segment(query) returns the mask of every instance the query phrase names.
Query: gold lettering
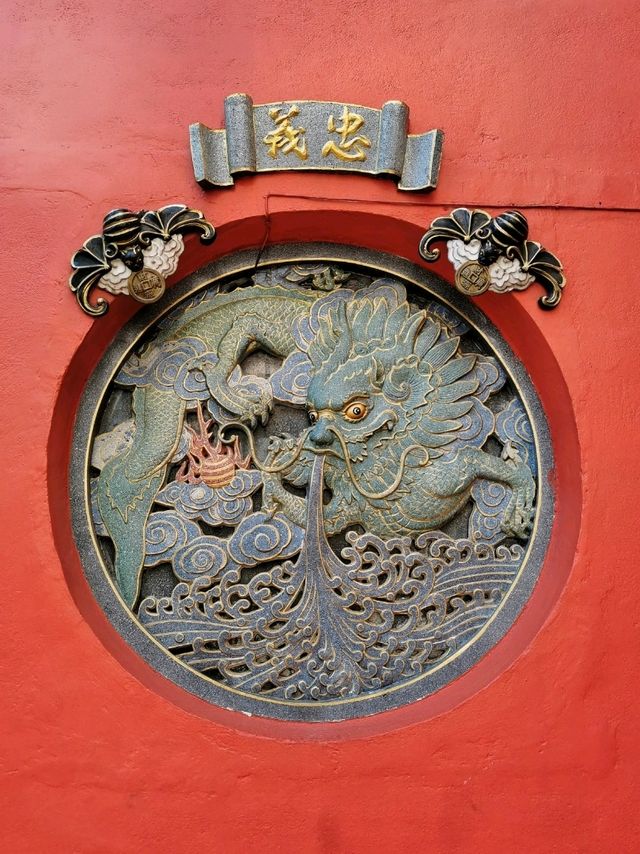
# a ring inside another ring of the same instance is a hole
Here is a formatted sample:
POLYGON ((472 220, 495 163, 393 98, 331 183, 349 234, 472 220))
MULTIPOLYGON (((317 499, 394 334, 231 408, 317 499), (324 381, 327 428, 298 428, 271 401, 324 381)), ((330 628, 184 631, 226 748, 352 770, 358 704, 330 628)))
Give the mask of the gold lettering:
POLYGON ((276 128, 268 133, 262 140, 269 148, 268 155, 275 160, 280 152, 285 155, 293 153, 305 161, 308 157, 304 136, 306 129, 302 127, 293 127, 291 119, 299 114, 299 108, 294 104, 285 115, 279 108, 269 108, 269 116, 276 123, 276 128))
POLYGON ((326 142, 322 150, 323 157, 327 157, 331 154, 344 161, 365 161, 367 156, 364 149, 372 146, 369 138, 363 135, 356 135, 365 123, 364 118, 358 114, 349 110, 348 106, 344 105, 341 124, 337 125, 333 114, 329 116, 327 127, 329 133, 335 133, 340 137, 338 142, 331 140, 326 142))

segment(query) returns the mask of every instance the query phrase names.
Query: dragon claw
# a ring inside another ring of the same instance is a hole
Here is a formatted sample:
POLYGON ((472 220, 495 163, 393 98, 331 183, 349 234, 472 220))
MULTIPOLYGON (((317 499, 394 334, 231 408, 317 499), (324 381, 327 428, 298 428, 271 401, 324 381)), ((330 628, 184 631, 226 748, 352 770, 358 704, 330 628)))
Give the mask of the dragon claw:
POLYGON ((513 462, 516 476, 511 499, 505 513, 502 525, 504 532, 512 536, 522 539, 529 537, 533 527, 535 483, 528 467, 524 462, 518 460, 513 462))
POLYGON ((252 430, 259 424, 266 425, 273 410, 273 399, 264 389, 258 393, 241 388, 237 388, 233 395, 235 410, 238 414, 239 419, 248 424, 252 430))

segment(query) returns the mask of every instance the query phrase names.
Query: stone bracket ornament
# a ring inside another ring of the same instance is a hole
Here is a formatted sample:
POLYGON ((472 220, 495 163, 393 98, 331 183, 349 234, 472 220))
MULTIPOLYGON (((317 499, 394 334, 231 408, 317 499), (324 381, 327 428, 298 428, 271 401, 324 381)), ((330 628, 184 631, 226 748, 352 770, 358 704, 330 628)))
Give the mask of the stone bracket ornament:
POLYGON ((69 285, 83 311, 97 317, 108 312, 108 302, 100 296, 94 304, 88 300, 92 289, 97 287, 116 295, 128 294, 141 303, 154 303, 162 297, 166 286, 165 279, 176 271, 179 258, 184 249, 183 233, 199 232, 202 243, 211 243, 215 238, 215 230, 201 212, 181 204, 171 204, 154 211, 133 211, 123 208, 112 210, 104 217, 102 234, 91 236, 71 258, 72 274, 69 280, 69 285))
POLYGON ((557 307, 565 284, 563 268, 558 258, 539 243, 528 240, 528 223, 524 214, 516 210, 507 211, 495 217, 480 209, 457 208, 448 215, 436 218, 420 241, 419 250, 421 257, 430 262, 437 261, 441 250, 431 248, 435 242, 446 241, 448 258, 455 268, 455 287, 467 295, 476 296, 488 290, 503 293, 513 290, 524 290, 536 280, 548 293, 539 299, 540 307, 547 310, 557 307))
POLYGON ((418 135, 408 134, 409 107, 401 101, 388 101, 379 110, 345 103, 297 100, 257 105, 245 93, 227 96, 224 106, 226 129, 213 130, 200 122, 190 125, 190 140, 195 179, 204 188, 232 186, 236 174, 288 170, 342 171, 391 176, 399 180, 398 189, 412 191, 434 189, 437 183, 444 132, 436 129, 418 135))

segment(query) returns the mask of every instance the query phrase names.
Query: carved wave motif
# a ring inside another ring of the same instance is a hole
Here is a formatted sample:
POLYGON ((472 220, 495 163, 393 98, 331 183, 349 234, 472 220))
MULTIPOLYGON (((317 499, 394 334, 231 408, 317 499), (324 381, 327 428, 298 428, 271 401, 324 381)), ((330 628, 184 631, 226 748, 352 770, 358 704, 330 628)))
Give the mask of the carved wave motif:
POLYGON ((303 563, 283 562, 243 583, 229 569, 212 585, 210 578, 197 578, 190 584, 178 584, 169 599, 146 598, 140 606, 139 620, 154 637, 186 663, 201 672, 218 671, 224 684, 286 700, 315 700, 352 697, 427 671, 463 646, 493 614, 512 583, 522 559, 522 547, 503 548, 457 540, 435 532, 415 539, 397 538, 385 542, 371 535, 348 535, 349 545, 342 551, 342 558, 309 573, 303 563))

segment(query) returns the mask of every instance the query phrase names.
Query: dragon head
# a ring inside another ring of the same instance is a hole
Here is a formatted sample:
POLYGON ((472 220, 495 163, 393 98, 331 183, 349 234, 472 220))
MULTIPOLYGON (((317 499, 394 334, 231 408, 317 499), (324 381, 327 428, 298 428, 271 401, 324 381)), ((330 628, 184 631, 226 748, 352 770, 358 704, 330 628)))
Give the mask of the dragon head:
POLYGON ((419 408, 432 390, 433 368, 422 359, 442 334, 442 327, 423 311, 411 309, 406 300, 400 301, 386 288, 337 304, 321 320, 318 331, 308 351, 312 369, 307 395, 307 404, 311 425, 306 446, 317 452, 338 452, 347 448, 351 462, 358 462, 374 453, 381 454, 388 443, 406 435, 419 408))

